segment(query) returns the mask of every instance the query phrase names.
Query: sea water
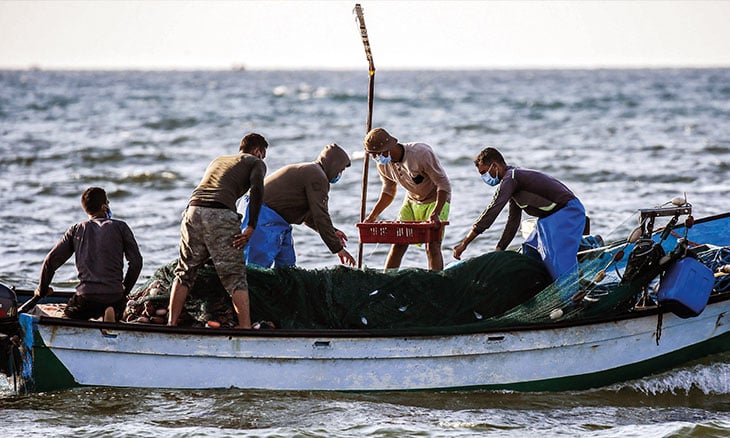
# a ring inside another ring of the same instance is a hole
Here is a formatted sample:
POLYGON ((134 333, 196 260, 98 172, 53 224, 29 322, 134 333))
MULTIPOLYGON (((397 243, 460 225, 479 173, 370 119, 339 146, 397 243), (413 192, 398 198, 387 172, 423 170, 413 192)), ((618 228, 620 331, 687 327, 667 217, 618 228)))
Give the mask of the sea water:
MULTIPOLYGON (((348 250, 357 257, 363 168, 362 144, 367 116, 368 71, 196 71, 144 72, 0 71, 0 281, 28 289, 35 287, 43 257, 71 224, 86 219, 78 200, 85 187, 100 186, 107 190, 115 217, 126 221, 134 231, 145 261, 140 282, 177 256, 180 217, 189 196, 212 158, 237 151, 240 138, 247 132, 260 132, 270 143, 266 161, 269 173, 287 164, 314 160, 327 143, 337 143, 351 154, 353 163, 330 193, 329 208, 334 225, 349 236, 348 250)), ((420 141, 431 144, 450 178, 453 189, 450 220, 443 246, 445 263, 453 262, 451 251, 492 198, 494 189, 483 184, 471 160, 486 145, 500 148, 509 164, 542 170, 560 179, 580 197, 591 220, 593 234, 623 237, 635 226, 636 209, 657 206, 685 193, 697 218, 730 210, 730 69, 633 70, 377 71, 372 126, 383 126, 402 142, 420 141)), ((188 391, 88 388, 16 397, 9 388, 0 390, 0 424, 10 435, 123 436, 294 436, 546 436, 730 436, 730 354, 709 357, 662 374, 601 389, 556 394, 496 392, 346 393, 234 391, 188 391)), ((293 227, 299 266, 318 269, 338 263, 316 233, 303 226, 293 227)), ((469 246, 465 258, 493 250, 506 218, 505 211, 494 225, 469 246)), ((366 244, 362 263, 369 267, 382 268, 389 246, 366 244)), ((73 288, 75 274, 71 260, 55 276, 56 289, 73 288)), ((367 187, 367 212, 373 207, 381 185, 371 162, 367 187)), ((403 266, 426 267, 424 249, 412 246, 405 256, 403 266)), ((401 189, 381 219, 394 220, 404 194, 401 189)))

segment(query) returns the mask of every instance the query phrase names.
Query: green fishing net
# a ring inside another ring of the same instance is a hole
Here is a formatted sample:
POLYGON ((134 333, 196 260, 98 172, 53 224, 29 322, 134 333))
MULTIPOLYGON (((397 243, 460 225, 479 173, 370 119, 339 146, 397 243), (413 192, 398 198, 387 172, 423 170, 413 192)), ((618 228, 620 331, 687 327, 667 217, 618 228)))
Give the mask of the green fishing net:
MULTIPOLYGON (((414 268, 385 273, 371 269, 359 270, 341 266, 324 269, 308 270, 295 267, 274 270, 249 267, 247 271, 250 293, 251 315, 253 321, 270 321, 279 329, 330 329, 376 331, 383 334, 396 330, 400 334, 443 334, 473 332, 488 329, 506 329, 603 320, 626 315, 643 304, 649 307, 656 305, 656 288, 664 272, 678 259, 685 256, 696 257, 713 269, 730 261, 730 250, 682 239, 683 245, 679 245, 682 229, 686 238, 688 229, 679 226, 670 233, 655 231, 653 239, 641 239, 633 244, 613 236, 627 233, 623 224, 608 235, 606 246, 601 236, 584 236, 578 258, 580 262, 576 271, 570 272, 553 282, 542 262, 514 251, 493 252, 463 261, 440 272, 414 268), (688 244, 693 250, 683 251, 688 244)), ((185 326, 203 326, 210 320, 227 327, 236 326, 236 320, 230 299, 220 283, 213 267, 207 265, 202 268, 186 302, 179 324, 185 326)), ((129 322, 165 322, 159 315, 166 312, 176 261, 157 270, 147 283, 132 293, 124 318, 129 322)), ((693 238, 715 239, 727 226, 721 223, 716 226, 705 226, 706 232, 695 233, 693 238)), ((730 284, 721 277, 714 286, 717 291, 730 289, 730 284)))
MULTIPOLYGON (((574 276, 553 283, 542 262, 512 251, 490 253, 466 260, 446 270, 438 272, 415 268, 385 273, 371 269, 359 270, 343 266, 311 270, 294 267, 281 269, 247 268, 252 321, 272 321, 277 328, 296 329, 356 329, 375 330, 412 329, 422 333, 443 333, 457 330, 541 324, 551 321, 595 317, 611 311, 623 311, 636 292, 635 288, 613 284, 591 288, 591 295, 600 299, 572 301, 565 290, 577 291, 580 280, 574 276), (556 318, 555 309, 561 309, 562 314, 556 318)), ((181 326, 201 326, 211 320, 230 327, 237 324, 229 296, 223 288, 212 266, 207 264, 199 272, 198 278, 190 291, 180 322, 181 326)), ((144 315, 150 316, 167 307, 175 265, 174 261, 160 269, 142 286, 130 295, 125 320, 132 322, 144 315)), ((604 267, 611 256, 610 252, 603 252, 581 264, 581 278, 588 278, 604 267)))

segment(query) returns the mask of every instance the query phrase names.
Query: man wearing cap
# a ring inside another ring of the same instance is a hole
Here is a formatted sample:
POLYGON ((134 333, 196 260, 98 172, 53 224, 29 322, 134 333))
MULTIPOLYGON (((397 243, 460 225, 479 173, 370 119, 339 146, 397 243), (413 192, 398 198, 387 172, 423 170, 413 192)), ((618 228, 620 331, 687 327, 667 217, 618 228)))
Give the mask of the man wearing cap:
MULTIPOLYGON (((267 177, 264 182, 264 202, 258 217, 258 225, 243 253, 247 264, 260 266, 265 268, 295 266, 296 258, 293 244, 291 224, 304 224, 318 233, 332 254, 337 254, 342 264, 355 265, 355 260, 345 248, 347 237, 344 233, 334 227, 328 209, 328 204, 330 185, 338 182, 344 170, 352 164, 346 151, 336 144, 329 144, 321 152, 315 161, 287 165, 267 177)), ((240 228, 245 229, 248 223, 249 211, 246 207, 246 215, 240 228)))
MULTIPOLYGON (((378 216, 393 202, 399 183, 408 193, 398 215, 398 220, 407 221, 428 221, 439 222, 448 220, 451 190, 449 179, 431 147, 424 143, 400 143, 383 128, 375 128, 368 133, 364 142, 365 150, 375 159, 382 184, 381 192, 378 200, 369 215, 365 218, 365 222, 375 222, 378 216)), ((441 241, 425 243, 430 270, 443 270, 443 257, 441 251, 441 241)), ((409 244, 394 244, 391 248, 385 266, 385 270, 398 268, 409 244)))

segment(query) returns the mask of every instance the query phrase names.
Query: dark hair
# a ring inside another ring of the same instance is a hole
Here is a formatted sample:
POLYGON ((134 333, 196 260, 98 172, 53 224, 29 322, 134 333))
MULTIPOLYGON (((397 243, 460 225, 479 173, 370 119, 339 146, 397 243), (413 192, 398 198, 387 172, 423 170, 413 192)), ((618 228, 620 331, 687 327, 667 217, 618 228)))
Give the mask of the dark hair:
POLYGON ((264 137, 259 134, 255 133, 249 133, 242 138, 239 149, 239 152, 250 153, 257 149, 267 149, 268 144, 264 137))
POLYGON ((487 147, 478 154, 474 160, 475 165, 483 164, 487 164, 489 162, 495 162, 501 165, 506 165, 505 161, 501 153, 496 149, 492 147, 487 147))
POLYGON ((90 187, 83 192, 81 198, 81 204, 87 214, 92 214, 100 212, 105 204, 109 202, 105 190, 99 187, 90 187))

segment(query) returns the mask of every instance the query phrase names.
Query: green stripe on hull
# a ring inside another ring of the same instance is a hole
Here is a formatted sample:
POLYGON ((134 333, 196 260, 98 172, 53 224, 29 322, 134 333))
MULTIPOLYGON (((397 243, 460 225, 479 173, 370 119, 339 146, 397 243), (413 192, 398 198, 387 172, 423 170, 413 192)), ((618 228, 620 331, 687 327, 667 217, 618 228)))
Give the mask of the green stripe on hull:
POLYGON ((496 390, 511 390, 524 392, 583 390, 605 386, 616 383, 640 378, 665 371, 682 364, 713 354, 727 351, 730 346, 730 332, 715 338, 660 356, 640 362, 595 373, 551 379, 529 382, 513 383, 501 385, 493 385, 479 386, 479 389, 496 390))
POLYGON ((37 330, 34 334, 34 340, 32 352, 33 358, 32 373, 33 379, 31 391, 38 392, 60 390, 80 386, 66 367, 50 349, 45 344, 37 330))

